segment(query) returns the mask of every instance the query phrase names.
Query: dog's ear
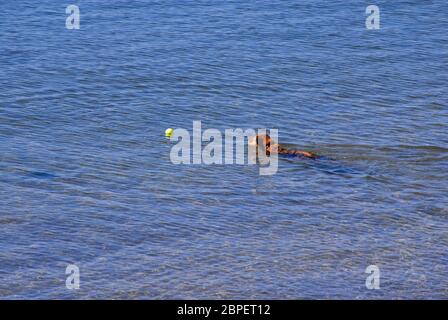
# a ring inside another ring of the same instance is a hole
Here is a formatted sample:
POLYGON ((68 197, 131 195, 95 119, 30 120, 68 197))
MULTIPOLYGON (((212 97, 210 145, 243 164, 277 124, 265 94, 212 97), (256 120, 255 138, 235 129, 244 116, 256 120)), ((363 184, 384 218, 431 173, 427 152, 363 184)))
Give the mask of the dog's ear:
POLYGON ((255 138, 256 144, 257 146, 261 144, 262 144, 263 140, 262 142, 262 137, 260 135, 256 135, 255 138))
POLYGON ((266 146, 268 146, 269 147, 271 143, 271 139, 269 135, 267 135, 265 136, 265 140, 266 146))

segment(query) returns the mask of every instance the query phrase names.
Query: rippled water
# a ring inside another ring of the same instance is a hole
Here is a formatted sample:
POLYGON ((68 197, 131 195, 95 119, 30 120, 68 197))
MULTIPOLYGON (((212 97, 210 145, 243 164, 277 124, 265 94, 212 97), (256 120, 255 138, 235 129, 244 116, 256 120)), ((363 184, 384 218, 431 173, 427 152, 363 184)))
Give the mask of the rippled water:
POLYGON ((447 202, 448 156, 447 112, 448 58, 448 6, 446 1, 377 1, 381 14, 381 30, 365 30, 365 4, 361 1, 178 1, 109 1, 77 0, 81 13, 81 30, 66 30, 65 1, 1 0, 0 15, 0 298, 211 298, 448 298, 448 206, 447 202), (172 144, 162 134, 167 127, 191 129, 193 120, 201 120, 205 128, 279 128, 281 142, 293 147, 311 150, 333 159, 315 161, 280 159, 278 174, 260 177, 257 166, 217 165, 173 165, 168 158, 172 144), (65 288, 67 264, 75 263, 81 270, 81 289, 72 291, 65 288), (366 267, 373 264, 381 268, 380 290, 366 290, 366 267))

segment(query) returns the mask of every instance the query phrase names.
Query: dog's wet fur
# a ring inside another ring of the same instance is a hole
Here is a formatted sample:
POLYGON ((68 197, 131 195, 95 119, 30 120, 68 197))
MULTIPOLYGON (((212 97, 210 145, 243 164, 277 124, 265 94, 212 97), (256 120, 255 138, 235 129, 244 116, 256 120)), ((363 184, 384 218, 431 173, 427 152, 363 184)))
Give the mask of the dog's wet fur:
POLYGON ((268 134, 264 134, 258 135, 249 138, 249 145, 256 146, 258 151, 260 145, 266 150, 266 154, 268 155, 272 153, 282 154, 283 155, 300 156, 312 159, 318 158, 318 155, 312 152, 299 150, 288 149, 274 142, 268 134))

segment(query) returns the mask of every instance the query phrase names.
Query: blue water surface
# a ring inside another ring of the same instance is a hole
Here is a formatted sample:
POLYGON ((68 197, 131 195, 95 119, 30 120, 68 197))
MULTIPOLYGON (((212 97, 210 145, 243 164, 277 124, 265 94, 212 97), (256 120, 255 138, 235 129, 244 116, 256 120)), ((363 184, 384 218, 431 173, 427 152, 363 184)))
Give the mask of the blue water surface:
POLYGON ((1 0, 0 13, 0 298, 124 299, 199 299, 242 298, 271 299, 330 298, 359 299, 448 298, 448 89, 448 3, 442 0, 424 1, 411 0, 375 1, 380 9, 380 30, 365 29, 365 9, 371 2, 307 0, 300 1, 172 0, 133 1, 77 0, 81 15, 80 30, 66 30, 66 1, 1 0), (170 162, 171 143, 163 136, 167 127, 191 129, 193 120, 201 120, 203 128, 279 128, 281 143, 327 156, 315 161, 281 158, 276 175, 261 176, 257 165, 175 165, 170 162), (66 289, 66 265, 75 263, 80 269, 80 290, 66 289), (367 290, 365 269, 371 264, 380 267, 380 290, 367 290))

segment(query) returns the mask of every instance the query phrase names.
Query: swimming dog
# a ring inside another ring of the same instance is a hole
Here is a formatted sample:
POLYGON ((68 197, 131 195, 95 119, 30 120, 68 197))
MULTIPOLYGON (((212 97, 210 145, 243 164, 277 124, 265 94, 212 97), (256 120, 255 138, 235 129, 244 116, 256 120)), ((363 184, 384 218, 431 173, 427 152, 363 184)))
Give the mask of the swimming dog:
POLYGON ((267 133, 262 135, 258 135, 251 137, 248 141, 249 145, 253 146, 257 146, 257 153, 260 146, 264 147, 267 155, 274 153, 285 155, 292 155, 307 157, 305 158, 315 159, 319 156, 314 153, 306 151, 288 149, 280 145, 273 142, 271 138, 267 133))

